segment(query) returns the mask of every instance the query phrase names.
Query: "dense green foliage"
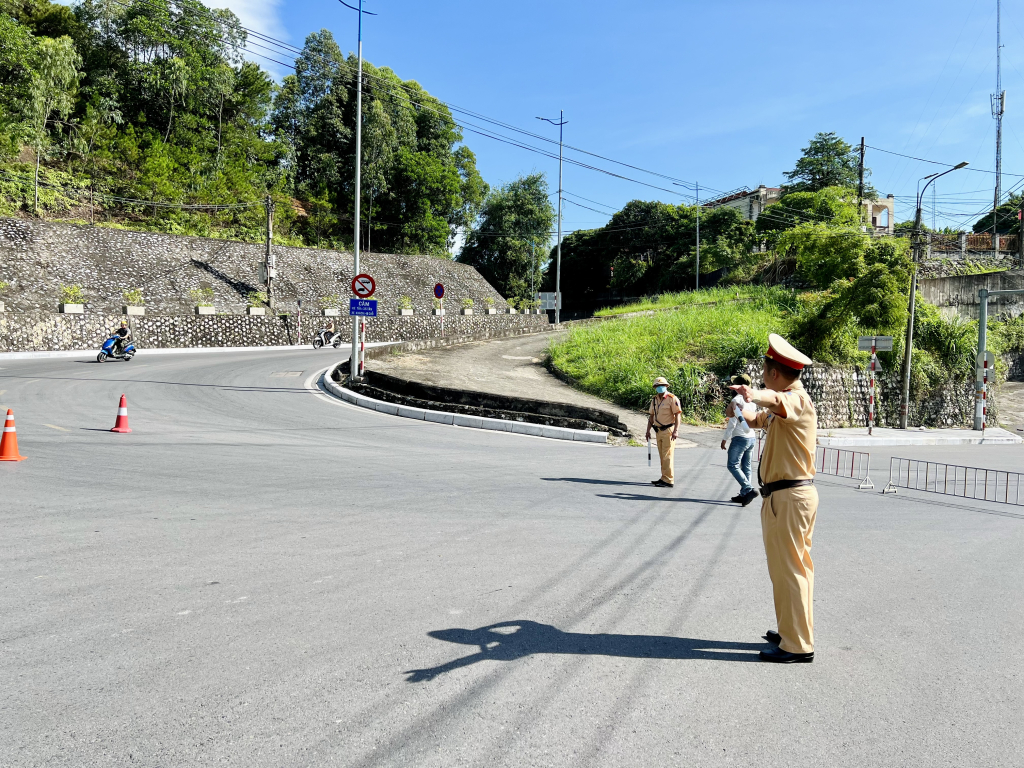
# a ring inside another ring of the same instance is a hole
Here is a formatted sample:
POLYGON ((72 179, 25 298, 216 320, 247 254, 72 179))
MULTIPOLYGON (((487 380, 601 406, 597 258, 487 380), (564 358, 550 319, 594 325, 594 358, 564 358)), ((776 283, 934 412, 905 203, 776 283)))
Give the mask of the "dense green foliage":
MULTIPOLYGON (((1018 214, 1024 207, 1024 192, 1011 193, 1009 198, 997 208, 996 215, 998 222, 998 234, 1018 234, 1021 230, 1021 222, 1018 218, 1018 214)), ((993 212, 989 211, 975 222, 972 229, 976 233, 992 232, 994 219, 993 212)))
POLYGON ((739 369, 746 360, 764 355, 769 332, 787 333, 797 303, 792 292, 781 288, 751 288, 738 291, 734 289, 690 292, 691 301, 679 309, 573 328, 565 340, 551 346, 552 364, 575 379, 584 390, 631 408, 645 409, 651 399, 651 382, 659 375, 666 376, 682 402, 686 416, 692 420, 719 419, 724 403, 717 388, 708 384, 739 369))
MULTIPOLYGON (((0 0, 0 215, 32 212, 51 217, 86 218, 97 212, 100 220, 136 227, 228 237, 259 238, 263 232, 263 200, 268 193, 277 201, 276 237, 287 242, 351 246, 354 203, 355 62, 342 53, 327 30, 308 36, 295 70, 279 87, 259 65, 242 59, 246 33, 230 10, 210 10, 196 0, 81 0, 70 8, 43 0, 0 0), (131 204, 116 197, 180 204, 228 204, 239 206, 216 214, 131 204)), ((362 218, 368 223, 364 237, 378 250, 448 255, 458 231, 473 222, 487 189, 448 109, 412 81, 402 81, 390 70, 365 63, 362 218)))
POLYGON ((474 266, 504 297, 532 301, 531 289, 539 290, 542 278, 541 262, 551 238, 550 234, 555 216, 544 177, 539 174, 532 174, 515 180, 490 192, 483 205, 478 225, 471 229, 459 257, 460 261, 474 266))
MULTIPOLYGON (((635 296, 682 289, 694 285, 696 273, 696 241, 697 207, 656 202, 632 201, 614 215, 606 226, 597 229, 574 232, 565 237, 562 245, 563 299, 567 306, 591 303, 611 290, 635 296)), ((701 211, 701 274, 726 273, 741 269, 758 258, 751 253, 752 223, 744 221, 737 210, 724 207, 701 211)), ((553 270, 549 266, 544 290, 553 290, 553 270)))

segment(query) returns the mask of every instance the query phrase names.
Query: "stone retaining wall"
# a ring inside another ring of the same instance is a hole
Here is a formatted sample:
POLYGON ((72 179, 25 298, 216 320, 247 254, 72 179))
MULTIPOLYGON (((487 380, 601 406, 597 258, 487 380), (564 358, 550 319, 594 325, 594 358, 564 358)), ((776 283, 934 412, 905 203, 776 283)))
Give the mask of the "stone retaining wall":
MULTIPOLYGON (((804 370, 801 379, 816 406, 819 428, 864 427, 868 423, 869 372, 857 367, 837 367, 814 366, 804 370)), ((940 395, 917 402, 912 396, 908 412, 908 425, 913 426, 971 428, 973 424, 975 390, 973 381, 959 386, 950 385, 940 395)), ((902 383, 900 375, 887 371, 876 374, 876 392, 875 425, 886 427, 899 426, 902 383)), ((760 382, 762 362, 750 362, 745 369, 755 382, 760 382)), ((989 399, 989 420, 997 424, 997 403, 989 399)))
MULTIPOLYGON (((265 316, 230 315, 200 316, 177 315, 133 317, 129 319, 136 344, 141 348, 217 347, 289 345, 297 343, 298 319, 295 315, 265 316)), ((80 315, 65 315, 43 312, 0 312, 0 352, 17 351, 52 351, 97 349, 125 317, 118 314, 87 313, 80 315)), ((541 329, 548 325, 547 315, 485 315, 445 317, 444 336, 475 336, 541 329)), ((440 318, 411 316, 368 319, 366 339, 370 342, 394 342, 443 338, 440 318)), ((321 326, 323 317, 302 317, 302 342, 309 343, 315 330, 321 326)), ((349 319, 342 316, 340 325, 344 333, 350 326, 349 319)))
MULTIPOLYGON (((181 316, 193 313, 192 288, 212 288, 216 311, 242 315, 250 292, 260 291, 259 268, 265 259, 265 244, 127 231, 98 226, 60 224, 29 220, 0 218, 0 281, 11 284, 0 296, 10 312, 56 312, 61 285, 80 285, 85 290, 87 311, 103 315, 121 312, 123 291, 138 288, 144 295, 147 314, 181 316)), ((368 253, 361 255, 361 271, 375 276, 380 315, 395 316, 399 297, 409 296, 418 315, 428 315, 432 307, 433 286, 439 282, 446 286, 445 308, 454 316, 464 299, 473 299, 479 312, 489 298, 500 311, 507 308, 506 302, 473 267, 446 259, 423 256, 368 253)), ((275 305, 278 312, 294 314, 300 298, 305 312, 318 309, 319 296, 341 296, 342 313, 347 315, 353 260, 351 253, 309 248, 273 246, 276 262, 275 305)))

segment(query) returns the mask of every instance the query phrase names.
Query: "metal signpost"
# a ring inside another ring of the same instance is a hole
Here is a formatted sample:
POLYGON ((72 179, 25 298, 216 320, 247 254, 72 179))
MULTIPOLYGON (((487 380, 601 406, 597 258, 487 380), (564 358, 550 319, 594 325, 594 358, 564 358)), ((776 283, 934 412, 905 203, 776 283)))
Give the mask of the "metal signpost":
POLYGON ((351 287, 356 298, 350 299, 350 315, 356 328, 356 334, 357 344, 354 344, 354 357, 350 361, 350 376, 357 381, 362 378, 364 371, 364 360, 366 324, 362 317, 377 317, 377 301, 369 299, 374 293, 376 287, 374 277, 364 273, 354 276, 351 287))
POLYGON ((987 420, 987 388, 989 371, 994 369, 995 361, 994 354, 990 351, 986 351, 978 353, 977 360, 977 379, 980 386, 976 386, 976 397, 980 393, 981 423, 982 439, 984 439, 987 420))
POLYGON ((433 290, 434 296, 440 303, 439 309, 440 315, 440 326, 441 332, 440 334, 443 338, 443 324, 444 316, 443 301, 445 290, 443 284, 437 283, 433 290))
POLYGON ((893 336, 860 336, 858 340, 858 351, 871 351, 871 357, 869 372, 869 413, 868 434, 872 436, 875 419, 875 409, 876 395, 875 372, 880 369, 876 353, 880 351, 891 351, 893 347, 893 336))

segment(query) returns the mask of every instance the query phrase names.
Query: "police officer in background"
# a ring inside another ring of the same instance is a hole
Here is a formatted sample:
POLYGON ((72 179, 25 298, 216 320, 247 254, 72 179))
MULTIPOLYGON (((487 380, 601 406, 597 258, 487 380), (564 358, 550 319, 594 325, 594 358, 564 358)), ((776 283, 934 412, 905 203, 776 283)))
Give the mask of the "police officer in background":
POLYGON ((653 383, 655 394, 651 402, 646 432, 646 440, 651 440, 651 430, 655 429, 657 446, 661 465, 661 477, 651 483, 658 487, 674 487, 674 449, 681 421, 681 405, 679 399, 668 391, 668 380, 659 376, 653 383))
POLYGON ((769 630, 764 637, 772 646, 759 654, 760 660, 779 663, 813 663, 813 564, 810 553, 818 500, 813 481, 815 475, 816 413, 813 403, 799 380, 802 370, 813 361, 775 333, 771 334, 764 364, 764 389, 760 390, 742 384, 730 386, 745 399, 765 409, 753 414, 744 411, 744 417, 750 426, 767 430, 767 437, 758 470, 758 479, 763 500, 761 514, 762 530, 778 625, 778 632, 769 630))

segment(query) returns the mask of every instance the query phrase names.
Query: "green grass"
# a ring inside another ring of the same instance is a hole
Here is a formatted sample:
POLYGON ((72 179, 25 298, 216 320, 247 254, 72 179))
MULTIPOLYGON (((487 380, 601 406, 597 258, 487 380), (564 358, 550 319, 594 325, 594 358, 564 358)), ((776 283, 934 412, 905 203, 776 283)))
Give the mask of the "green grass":
MULTIPOLYGON (((646 316, 616 319, 572 329, 564 340, 550 346, 551 363, 577 381, 579 388, 629 408, 646 409, 651 399, 653 378, 662 375, 669 379, 672 391, 680 397, 686 417, 693 422, 721 419, 726 396, 716 381, 738 370, 744 361, 764 355, 769 332, 786 333, 796 304, 793 294, 785 289, 756 287, 737 289, 720 289, 679 294, 665 301, 665 306, 682 308, 646 316), (737 298, 737 292, 742 302, 722 300, 737 298)), ((652 307, 646 302, 619 309, 626 312, 652 307)))
POLYGON ((657 310, 664 311, 701 304, 730 303, 748 303, 752 301, 766 301, 773 305, 782 304, 790 307, 793 303, 790 292, 775 287, 757 286, 732 287, 718 288, 663 294, 630 304, 604 308, 596 312, 594 316, 603 317, 626 314, 635 312, 657 310))

